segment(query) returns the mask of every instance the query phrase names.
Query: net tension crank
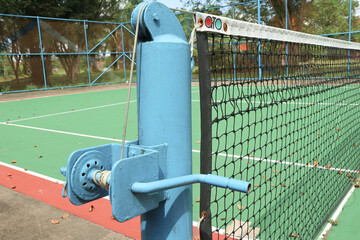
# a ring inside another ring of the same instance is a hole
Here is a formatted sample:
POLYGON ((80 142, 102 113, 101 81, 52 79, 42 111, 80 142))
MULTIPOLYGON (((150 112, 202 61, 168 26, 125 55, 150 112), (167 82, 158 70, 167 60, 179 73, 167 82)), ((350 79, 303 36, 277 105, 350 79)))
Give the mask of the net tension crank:
POLYGON ((202 183, 246 193, 250 190, 250 183, 245 181, 208 174, 195 174, 176 177, 167 179, 165 170, 166 168, 162 163, 166 162, 167 144, 150 147, 139 146, 136 141, 125 145, 124 159, 119 160, 121 148, 121 144, 109 144, 75 151, 70 155, 66 169, 62 167, 60 171, 66 178, 66 185, 64 186, 63 197, 68 196, 72 204, 81 205, 109 195, 112 206, 113 215, 118 221, 123 222, 149 211, 157 207, 161 201, 167 200, 166 190, 184 186, 196 183, 202 183))
POLYGON ((108 195, 110 199, 114 218, 121 223, 137 216, 141 215, 141 240, 157 240, 192 239, 192 190, 190 184, 197 183, 208 184, 246 193, 250 190, 250 182, 213 175, 192 174, 191 93, 191 48, 181 25, 173 12, 163 4, 156 2, 138 4, 132 13, 131 22, 132 27, 138 35, 138 42, 136 46, 136 82, 138 118, 138 140, 121 145, 115 143, 78 150, 72 153, 68 159, 67 166, 60 171, 66 176, 66 183, 63 193, 74 205, 80 205, 108 195))

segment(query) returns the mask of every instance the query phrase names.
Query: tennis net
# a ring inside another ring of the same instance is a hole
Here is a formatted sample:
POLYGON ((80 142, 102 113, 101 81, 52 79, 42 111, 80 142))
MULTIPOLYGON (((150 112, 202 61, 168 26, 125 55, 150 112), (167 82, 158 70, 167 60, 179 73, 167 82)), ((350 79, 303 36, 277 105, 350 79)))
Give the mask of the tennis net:
POLYGON ((360 168, 360 44, 322 37, 233 20, 206 14, 196 13, 197 43, 201 105, 201 173, 210 173, 226 177, 250 181, 253 187, 247 195, 201 184, 200 213, 205 211, 207 216, 200 226, 201 239, 224 239, 219 235, 224 235, 230 238, 251 239, 286 239, 290 238, 313 239, 353 184, 360 168))

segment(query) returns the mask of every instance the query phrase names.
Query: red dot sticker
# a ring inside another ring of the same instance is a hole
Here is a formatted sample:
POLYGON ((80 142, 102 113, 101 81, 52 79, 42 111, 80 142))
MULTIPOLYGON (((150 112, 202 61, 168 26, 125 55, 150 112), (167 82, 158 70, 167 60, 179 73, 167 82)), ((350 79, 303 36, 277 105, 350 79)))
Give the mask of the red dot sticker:
POLYGON ((211 17, 208 16, 205 21, 205 25, 208 27, 211 27, 212 23, 212 21, 211 17))

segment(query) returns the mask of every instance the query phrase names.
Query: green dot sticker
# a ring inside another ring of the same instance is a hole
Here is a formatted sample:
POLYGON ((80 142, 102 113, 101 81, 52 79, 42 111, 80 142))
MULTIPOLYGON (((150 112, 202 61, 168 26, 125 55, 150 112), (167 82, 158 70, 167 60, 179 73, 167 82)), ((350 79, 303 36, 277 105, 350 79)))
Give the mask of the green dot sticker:
POLYGON ((217 19, 215 23, 215 25, 216 29, 220 30, 222 26, 222 23, 220 19, 217 19))

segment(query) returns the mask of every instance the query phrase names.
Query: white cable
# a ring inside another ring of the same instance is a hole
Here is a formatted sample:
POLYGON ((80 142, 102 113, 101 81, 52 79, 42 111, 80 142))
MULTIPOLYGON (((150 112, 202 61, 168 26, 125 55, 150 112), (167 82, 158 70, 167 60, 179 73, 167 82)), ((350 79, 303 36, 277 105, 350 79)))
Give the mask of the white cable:
POLYGON ((196 34, 196 29, 199 27, 201 27, 201 24, 199 23, 197 23, 194 27, 191 33, 189 43, 190 43, 191 59, 193 56, 194 42, 196 41, 196 37, 195 32, 196 34))
POLYGON ((199 221, 195 230, 196 231, 195 234, 195 238, 194 239, 196 240, 200 240, 200 236, 199 239, 198 238, 198 234, 200 229, 200 225, 203 220, 205 219, 206 215, 202 215, 202 216, 199 220, 199 221))
POLYGON ((98 185, 107 190, 109 189, 109 185, 107 184, 107 180, 110 175, 111 175, 111 171, 106 171, 108 170, 104 171, 96 170, 93 175, 93 180, 96 185, 98 185), (100 174, 98 178, 99 180, 96 179, 96 175, 97 173, 101 173, 100 174))
POLYGON ((134 41, 133 52, 132 60, 130 73, 128 91, 127 102, 125 116, 123 134, 122 143, 121 154, 121 158, 119 159, 123 159, 124 149, 126 133, 128 116, 129 105, 130 101, 131 89, 132 80, 133 70, 136 52, 136 48, 138 35, 139 25, 140 19, 140 15, 142 10, 146 5, 147 4, 143 4, 140 8, 138 12, 134 41))

